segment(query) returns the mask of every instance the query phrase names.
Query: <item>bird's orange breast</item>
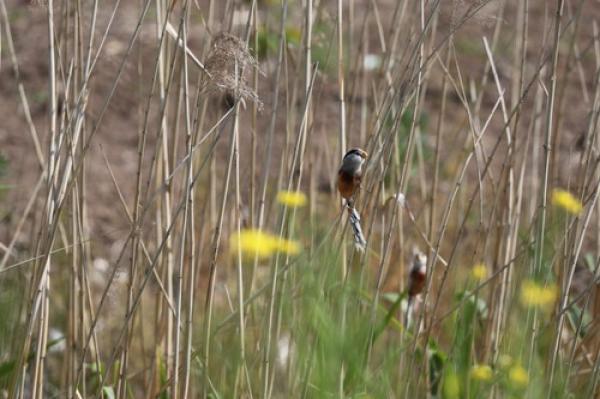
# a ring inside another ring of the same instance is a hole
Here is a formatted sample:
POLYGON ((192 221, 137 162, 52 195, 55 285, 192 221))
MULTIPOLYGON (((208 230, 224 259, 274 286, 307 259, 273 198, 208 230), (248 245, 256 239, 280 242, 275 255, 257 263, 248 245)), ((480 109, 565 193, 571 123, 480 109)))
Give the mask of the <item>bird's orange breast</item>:
POLYGON ((337 183, 339 192, 342 197, 348 200, 352 197, 358 188, 360 184, 360 176, 352 176, 345 172, 341 170, 338 173, 338 181, 337 183))
POLYGON ((421 270, 419 268, 411 270, 409 277, 409 296, 414 296, 421 293, 424 288, 426 280, 426 274, 425 270, 421 270))

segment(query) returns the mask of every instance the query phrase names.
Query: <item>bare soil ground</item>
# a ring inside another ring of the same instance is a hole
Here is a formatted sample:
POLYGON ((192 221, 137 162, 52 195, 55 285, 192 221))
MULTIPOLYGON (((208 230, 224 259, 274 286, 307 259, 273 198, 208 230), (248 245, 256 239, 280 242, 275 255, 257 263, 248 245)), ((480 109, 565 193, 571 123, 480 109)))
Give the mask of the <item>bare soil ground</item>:
MULTIPOLYGON (((126 63, 115 92, 98 127, 85 167, 87 185, 89 232, 95 257, 113 259, 119 242, 127 232, 128 223, 106 163, 110 165, 126 203, 132 203, 136 170, 138 134, 144 116, 141 111, 151 85, 156 42, 153 16, 149 15, 141 31, 141 38, 126 63)), ((8 243, 42 170, 33 150, 33 141, 19 94, 5 35, 3 35, 0 77, 0 153, 7 161, 7 171, 1 182, 9 187, 1 192, 0 242, 8 243)), ((589 111, 596 67, 593 52, 593 21, 600 17, 600 4, 593 0, 582 17, 576 40, 582 43, 575 61, 559 67, 571 69, 557 85, 565 94, 557 105, 557 126, 561 131, 559 143, 554 148, 564 167, 553 172, 554 183, 562 184, 573 183, 573 175, 581 149, 577 145, 588 126, 581 122, 589 111)), ((502 14, 502 1, 493 1, 464 26, 454 33, 456 63, 452 75, 467 85, 479 89, 481 76, 487 66, 482 36, 492 42, 498 18, 502 30, 493 53, 508 104, 514 106, 514 83, 509 80, 516 43, 516 3, 510 2, 502 14)), ((47 73, 47 41, 46 10, 44 6, 20 0, 8 0, 7 4, 21 81, 25 89, 37 135, 44 151, 47 147, 47 73)), ((333 49, 323 58, 331 63, 318 74, 311 134, 308 144, 316 184, 326 194, 330 192, 337 165, 338 90, 333 49)), ((128 45, 140 9, 134 2, 123 2, 91 81, 88 132, 94 128, 128 45)), ((456 155, 468 143, 467 116, 459 95, 455 94, 448 105, 444 121, 442 164, 442 175, 453 175, 457 167, 456 155)), ((257 159, 261 159, 272 105, 273 53, 259 61, 263 74, 259 80, 258 94, 265 105, 252 131, 251 102, 244 113, 243 148, 250 148, 252 134, 256 141, 257 159)), ((527 55, 531 65, 526 65, 527 81, 540 57, 547 57, 552 14, 547 0, 531 2, 527 55)), ((426 129, 422 132, 424 153, 427 157, 436 142, 432 132, 438 122, 443 72, 436 60, 430 60, 430 80, 425 97, 426 129)), ((354 83, 357 76, 349 76, 347 81, 349 146, 362 146, 359 126, 366 123, 359 107, 363 100, 373 107, 372 86, 364 92, 354 83)), ((458 1, 442 4, 437 36, 440 41, 452 32, 454 19, 469 2, 458 1)), ((190 48, 202 58, 209 40, 198 11, 193 17, 197 24, 190 35, 190 48)), ((332 21, 331 30, 323 29, 314 38, 323 46, 334 39, 335 4, 323 1, 319 10, 322 19, 332 21)), ((495 113, 484 141, 488 152, 502 133, 503 120, 500 112, 495 113)), ((531 103, 521 117, 516 135, 517 145, 524 145, 526 129, 534 119, 544 117, 535 114, 531 103)), ((367 30, 369 53, 382 55, 382 45, 371 14, 367 30)), ((285 129, 294 129, 284 112, 278 112, 275 146, 285 146, 285 129)), ((26 253, 35 242, 34 222, 24 229, 17 242, 17 250, 26 253)), ((396 1, 377 1, 382 27, 389 29, 396 1)), ((369 1, 354 1, 355 37, 359 35, 369 1)), ((481 120, 485 120, 498 95, 489 83, 484 94, 481 120)), ((299 78, 296 55, 290 50, 286 72, 289 83, 299 78)), ((287 86, 283 91, 288 107, 302 107, 302 102, 287 86), (296 97, 296 104, 288 103, 296 97)), ((223 112, 222 100, 214 95, 208 108, 214 119, 223 112)), ((243 182, 251 179, 250 153, 243 153, 243 182)), ((408 195, 416 204, 428 201, 428 194, 414 189, 408 195)), ((100 8, 99 26, 104 28, 110 16, 108 4, 100 8)), ((348 49, 350 61, 356 61, 358 53, 357 47, 348 49)), ((246 14, 242 13, 233 30, 240 31, 246 14)), ((269 8, 261 4, 261 19, 274 18, 265 11, 269 8)), ((225 160, 225 145, 218 148, 220 160, 225 160)), ((449 190, 454 182, 442 180, 441 187, 449 190)), ((530 103, 537 86, 522 101, 530 103)), ((158 109, 153 106, 150 119, 157 119, 158 109)), ((300 17, 292 14, 289 21, 300 24, 300 17)), ((63 74, 68 74, 69 65, 59 65, 63 74)), ((153 149, 154 134, 150 134, 148 146, 153 149)), ((218 8, 216 21, 226 11, 218 8)), ((205 2, 199 2, 200 11, 206 8, 205 2)), ((470 168, 468 172, 476 176, 476 168, 470 168)), ((334 197, 326 195, 323 203, 334 197)), ((491 71, 486 79, 493 80, 491 71)), ((576 12, 568 7, 567 13, 576 12)))

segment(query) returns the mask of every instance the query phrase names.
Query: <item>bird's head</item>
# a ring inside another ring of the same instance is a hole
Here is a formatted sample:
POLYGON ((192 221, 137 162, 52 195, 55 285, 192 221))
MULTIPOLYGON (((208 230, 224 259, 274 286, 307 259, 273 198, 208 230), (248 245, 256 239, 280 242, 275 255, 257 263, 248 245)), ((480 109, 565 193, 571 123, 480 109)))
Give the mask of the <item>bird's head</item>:
POLYGON ((363 161, 367 159, 368 155, 369 154, 365 151, 359 148, 354 148, 350 150, 345 154, 344 159, 350 156, 351 157, 360 157, 363 161))
POLYGON ((340 170, 351 175, 360 174, 362 170, 362 166, 365 161, 367 157, 367 153, 363 150, 358 148, 353 148, 346 153, 342 161, 342 165, 340 170))
POLYGON ((427 256, 420 251, 417 247, 413 247, 413 259, 411 267, 411 270, 424 274, 426 273, 427 256))

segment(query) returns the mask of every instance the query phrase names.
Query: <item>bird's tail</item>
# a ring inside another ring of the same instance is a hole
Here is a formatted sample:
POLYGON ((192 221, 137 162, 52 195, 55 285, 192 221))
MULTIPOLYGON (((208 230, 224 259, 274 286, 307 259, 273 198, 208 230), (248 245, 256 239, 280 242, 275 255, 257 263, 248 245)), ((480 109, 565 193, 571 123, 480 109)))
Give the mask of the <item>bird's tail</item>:
POLYGON ((348 203, 347 208, 348 209, 350 225, 352 226, 354 238, 355 245, 362 251, 364 251, 366 247, 366 240, 362 231, 360 221, 360 217, 358 213, 354 207, 352 203, 348 203))
POLYGON ((407 305, 404 320, 404 325, 405 329, 409 329, 412 323, 413 316, 414 300, 414 296, 409 295, 407 301, 407 305))

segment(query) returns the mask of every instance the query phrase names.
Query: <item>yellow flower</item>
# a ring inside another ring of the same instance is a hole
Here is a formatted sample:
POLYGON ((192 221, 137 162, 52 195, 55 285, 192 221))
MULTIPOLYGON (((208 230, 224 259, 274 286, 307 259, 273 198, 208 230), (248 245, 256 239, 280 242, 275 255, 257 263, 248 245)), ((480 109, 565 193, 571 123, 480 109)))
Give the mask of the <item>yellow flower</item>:
POLYGON ((527 372, 522 366, 517 364, 510 369, 508 375, 510 382, 519 387, 523 387, 527 385, 529 380, 529 377, 527 372))
POLYGON ((234 234, 231 239, 231 244, 232 250, 236 252, 239 250, 245 255, 256 256, 260 258, 265 258, 270 256, 277 252, 284 252, 292 255, 296 254, 300 251, 300 247, 298 243, 294 241, 288 240, 254 229, 248 229, 240 231, 240 234, 234 234))
POLYGON ((552 195, 552 203, 556 206, 562 208, 571 214, 578 215, 582 212, 583 206, 581 202, 569 192, 561 189, 554 189, 552 195))
POLYGON ((280 191, 277 196, 277 201, 280 203, 289 207, 300 207, 305 205, 307 201, 306 195, 304 193, 295 191, 280 191))
POLYGON ((486 365, 474 365, 471 370, 471 377, 476 380, 483 381, 487 381, 491 380, 493 376, 493 372, 490 366, 486 365))
POLYGON ((521 287, 520 298, 522 303, 528 306, 543 307, 547 307, 553 304, 558 296, 558 291, 555 285, 543 286, 531 280, 526 280, 521 287))
POLYGON ((302 36, 302 32, 296 27, 291 26, 286 28, 286 37, 288 42, 294 44, 298 44, 301 42, 302 36))
POLYGON ((475 280, 479 281, 484 280, 487 276, 487 270, 486 266, 482 263, 481 263, 474 265, 471 271, 471 277, 475 280))
POLYGON ((444 393, 444 397, 453 399, 455 398, 459 398, 460 394, 460 384, 458 376, 454 372, 450 372, 445 375, 444 380, 443 389, 444 393))
POLYGON ((299 253, 300 251, 300 247, 298 243, 299 242, 283 239, 278 239, 276 244, 276 249, 280 252, 286 253, 290 255, 294 255, 299 253))

